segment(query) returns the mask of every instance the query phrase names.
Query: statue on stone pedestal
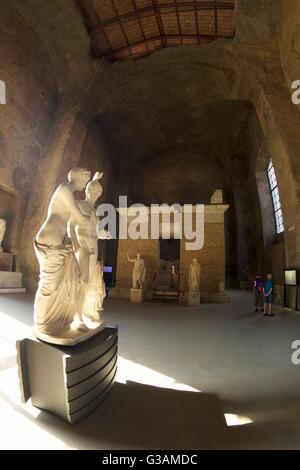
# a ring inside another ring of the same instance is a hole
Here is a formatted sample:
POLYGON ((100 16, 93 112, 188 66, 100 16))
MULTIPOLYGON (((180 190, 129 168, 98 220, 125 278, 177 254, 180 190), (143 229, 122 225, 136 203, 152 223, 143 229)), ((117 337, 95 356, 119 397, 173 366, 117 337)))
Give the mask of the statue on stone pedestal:
POLYGON ((200 284, 200 278, 201 268, 199 263, 197 259, 193 258, 191 265, 190 263, 189 272, 189 281, 188 279, 189 285, 189 293, 192 294, 199 294, 200 284))
POLYGON ((127 252, 127 257, 128 261, 134 263, 132 275, 132 281, 134 290, 135 289, 142 289, 143 287, 143 283, 145 282, 146 274, 146 269, 144 264, 144 260, 141 258, 139 253, 137 253, 136 258, 131 259, 128 253, 127 252))
POLYGON ((71 241, 66 237, 68 223, 71 217, 74 225, 83 226, 90 223, 90 215, 83 215, 74 196, 74 191, 82 191, 86 186, 90 178, 90 171, 80 168, 75 168, 68 173, 68 182, 61 184, 54 193, 50 201, 47 218, 35 238, 34 246, 40 267, 40 278, 34 304, 34 315, 35 327, 34 332, 38 338, 58 344, 74 344, 88 337, 87 333, 93 334, 85 324, 77 325, 73 322, 77 314, 81 315, 80 306, 78 301, 80 284, 80 272, 71 241))
POLYGON ((2 244, 6 230, 6 220, 2 218, 0 218, 0 252, 3 252, 3 249, 2 244))
POLYGON ((105 285, 103 278, 103 269, 102 264, 98 259, 98 242, 97 229, 98 219, 96 215, 95 203, 102 194, 103 190, 99 181, 104 174, 97 172, 92 181, 87 184, 85 192, 86 196, 85 200, 78 201, 78 205, 82 214, 89 217, 88 222, 81 223, 76 223, 76 219, 71 216, 68 227, 68 233, 72 241, 77 261, 78 261, 80 273, 79 309, 81 314, 93 321, 102 321, 101 312, 103 309, 103 300, 106 294, 105 285))

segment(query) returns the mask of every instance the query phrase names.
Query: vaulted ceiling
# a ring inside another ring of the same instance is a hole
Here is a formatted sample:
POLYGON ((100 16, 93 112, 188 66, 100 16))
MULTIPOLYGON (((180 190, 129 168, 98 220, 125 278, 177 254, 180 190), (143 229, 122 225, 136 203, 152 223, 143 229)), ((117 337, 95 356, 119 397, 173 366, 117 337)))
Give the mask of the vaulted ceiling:
POLYGON ((91 45, 94 56, 98 58, 103 57, 112 60, 119 60, 134 59, 149 54, 155 50, 169 46, 186 45, 198 45, 220 38, 232 38, 235 32, 234 15, 235 0, 97 0, 77 0, 82 10, 91 40, 91 45))

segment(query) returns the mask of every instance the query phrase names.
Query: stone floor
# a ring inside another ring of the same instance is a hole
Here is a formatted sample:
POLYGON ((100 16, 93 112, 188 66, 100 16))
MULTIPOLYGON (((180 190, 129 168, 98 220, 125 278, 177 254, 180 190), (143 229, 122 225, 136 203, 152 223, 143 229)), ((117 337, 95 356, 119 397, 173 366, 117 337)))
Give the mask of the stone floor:
POLYGON ((194 448, 203 449, 224 448, 229 449, 300 448, 300 367, 291 363, 291 343, 300 337, 300 314, 280 309, 272 319, 252 311, 252 297, 250 293, 231 291, 231 304, 221 305, 203 304, 199 308, 156 303, 132 304, 124 300, 108 299, 105 307, 105 319, 119 325, 119 367, 117 381, 111 394, 95 413, 75 427, 48 413, 20 403, 15 363, 15 340, 29 334, 32 323, 32 298, 27 294, 0 295, 0 383, 1 449, 57 449, 194 448))

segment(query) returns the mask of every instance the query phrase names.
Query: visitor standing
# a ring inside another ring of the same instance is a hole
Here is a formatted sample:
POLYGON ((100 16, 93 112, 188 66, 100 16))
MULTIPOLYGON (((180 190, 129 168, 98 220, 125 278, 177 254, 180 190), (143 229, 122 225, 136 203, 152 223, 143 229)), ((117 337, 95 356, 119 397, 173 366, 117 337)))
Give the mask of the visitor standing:
POLYGON ((253 285, 254 299, 254 304, 255 312, 258 312, 258 308, 260 308, 262 312, 264 311, 263 306, 263 285, 261 277, 259 274, 257 274, 254 281, 253 285))
POLYGON ((274 286, 272 278, 272 274, 268 274, 267 276, 267 280, 264 285, 263 291, 264 299, 264 316, 274 316, 273 312, 272 311, 272 306, 274 302, 274 286))

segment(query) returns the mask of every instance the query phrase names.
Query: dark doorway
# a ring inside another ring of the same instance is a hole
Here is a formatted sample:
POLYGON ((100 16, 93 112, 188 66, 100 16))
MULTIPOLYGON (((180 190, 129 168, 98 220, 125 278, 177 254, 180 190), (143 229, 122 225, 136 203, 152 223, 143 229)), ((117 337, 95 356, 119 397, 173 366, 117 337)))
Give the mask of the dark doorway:
POLYGON ((157 297, 162 298, 166 297, 170 300, 178 300, 179 290, 179 277, 180 255, 180 240, 172 238, 170 239, 160 239, 159 248, 159 262, 158 269, 155 281, 155 293, 157 297))
POLYGON ((180 255, 180 240, 178 239, 171 238, 169 239, 160 239, 160 254, 159 259, 162 261, 169 262, 172 264, 179 265, 180 255))

